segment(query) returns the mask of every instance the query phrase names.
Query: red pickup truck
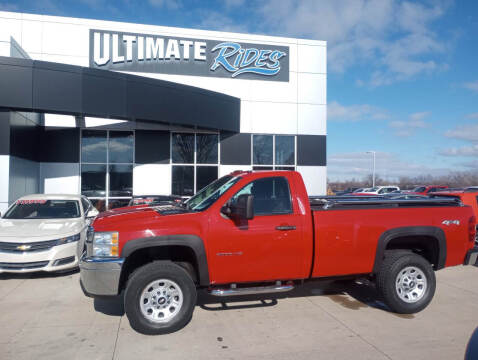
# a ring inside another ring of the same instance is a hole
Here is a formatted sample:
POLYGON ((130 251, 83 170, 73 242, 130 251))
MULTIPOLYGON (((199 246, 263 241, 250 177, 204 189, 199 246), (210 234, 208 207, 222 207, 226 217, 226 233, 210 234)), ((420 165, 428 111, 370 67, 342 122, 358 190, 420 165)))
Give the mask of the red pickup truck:
POLYGON ((478 249, 474 248, 475 220, 471 208, 454 199, 442 198, 433 199, 333 198, 309 198, 300 174, 293 171, 263 171, 259 172, 235 172, 213 182, 184 204, 139 208, 125 208, 102 213, 94 221, 88 232, 87 249, 80 263, 82 289, 88 297, 115 296, 124 292, 125 311, 132 327, 144 334, 160 334, 175 331, 185 326, 191 318, 196 302, 197 288, 206 288, 212 295, 225 296, 287 291, 309 279, 337 277, 368 277, 375 282, 381 296, 392 312, 413 313, 423 310, 433 298, 436 284, 434 272, 445 267, 477 263, 478 249))

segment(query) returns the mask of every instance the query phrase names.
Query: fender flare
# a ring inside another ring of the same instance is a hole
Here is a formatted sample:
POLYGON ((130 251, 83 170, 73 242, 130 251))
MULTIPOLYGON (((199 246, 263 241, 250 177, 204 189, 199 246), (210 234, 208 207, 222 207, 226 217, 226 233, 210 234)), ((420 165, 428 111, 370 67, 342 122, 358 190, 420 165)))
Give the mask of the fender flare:
POLYGON ((441 228, 433 226, 411 226, 409 227, 401 227, 388 230, 383 233, 379 238, 376 249, 375 261, 374 262, 373 271, 374 275, 378 272, 383 261, 385 251, 389 242, 399 237, 412 236, 427 236, 435 238, 438 242, 438 260, 435 266, 435 271, 444 268, 447 256, 447 246, 445 233, 441 228))
POLYGON ((170 235, 142 238, 131 240, 125 243, 121 253, 121 257, 126 258, 139 249, 154 247, 169 246, 181 246, 190 248, 195 255, 197 261, 199 284, 202 286, 207 286, 210 284, 207 258, 204 243, 202 239, 196 235, 184 234, 179 235, 170 235))

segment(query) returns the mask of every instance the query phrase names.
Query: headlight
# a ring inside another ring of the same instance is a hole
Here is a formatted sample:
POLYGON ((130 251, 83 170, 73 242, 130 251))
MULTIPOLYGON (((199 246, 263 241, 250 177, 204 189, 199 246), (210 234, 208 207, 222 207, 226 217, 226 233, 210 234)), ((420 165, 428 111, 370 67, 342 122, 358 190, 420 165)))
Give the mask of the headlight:
POLYGON ((118 232, 95 232, 93 239, 93 256, 104 257, 118 257, 118 238, 119 240, 118 232))
POLYGON ((80 240, 80 234, 74 234, 76 235, 66 237, 59 239, 58 240, 57 245, 61 245, 78 241, 80 240))

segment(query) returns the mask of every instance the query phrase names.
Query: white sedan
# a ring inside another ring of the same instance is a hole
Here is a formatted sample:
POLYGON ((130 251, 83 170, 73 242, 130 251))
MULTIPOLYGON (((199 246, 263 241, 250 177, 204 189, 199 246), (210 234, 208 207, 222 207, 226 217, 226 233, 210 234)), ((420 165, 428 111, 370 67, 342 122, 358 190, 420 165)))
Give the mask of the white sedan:
POLYGON ((84 247, 88 225, 98 212, 86 197, 79 195, 52 195, 39 194, 22 197, 12 204, 0 220, 0 272, 20 273, 40 271, 62 271, 76 268, 84 247))

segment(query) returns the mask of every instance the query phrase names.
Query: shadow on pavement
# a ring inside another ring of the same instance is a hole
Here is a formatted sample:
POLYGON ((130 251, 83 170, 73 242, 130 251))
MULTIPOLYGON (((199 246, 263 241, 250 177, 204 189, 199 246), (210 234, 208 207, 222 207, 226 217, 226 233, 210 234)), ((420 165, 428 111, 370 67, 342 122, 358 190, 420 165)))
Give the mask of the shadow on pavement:
POLYGON ((43 272, 21 273, 0 273, 0 280, 21 279, 34 279, 49 278, 53 278, 69 276, 79 273, 79 268, 74 269, 55 272, 43 272))
MULTIPOLYGON (((302 285, 297 286, 294 290, 284 293, 219 297, 213 296, 208 293, 206 289, 200 289, 198 293, 197 306, 208 311, 222 311, 276 306, 280 299, 318 296, 325 297, 337 304, 345 308, 352 310, 358 310, 370 307, 389 312, 388 308, 378 300, 378 296, 375 287, 369 282, 365 280, 361 281, 340 281, 319 280, 307 282, 302 285)), ((124 316, 124 309, 123 294, 112 298, 98 298, 94 300, 94 307, 96 311, 113 316, 124 316)), ((404 315, 392 313, 390 314, 402 318, 409 319, 414 318, 414 315, 404 315)))

